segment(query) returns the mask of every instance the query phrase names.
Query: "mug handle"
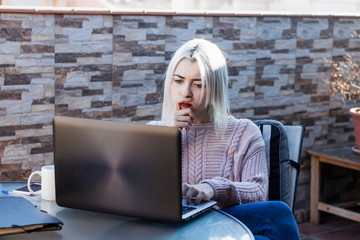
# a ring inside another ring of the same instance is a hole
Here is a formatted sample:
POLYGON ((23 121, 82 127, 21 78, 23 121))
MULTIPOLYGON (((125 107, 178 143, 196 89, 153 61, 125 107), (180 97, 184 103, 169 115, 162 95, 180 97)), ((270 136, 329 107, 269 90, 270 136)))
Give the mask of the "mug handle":
POLYGON ((31 180, 33 176, 37 174, 41 177, 41 171, 36 171, 32 173, 31 174, 28 179, 27 184, 28 189, 31 194, 36 195, 40 195, 41 191, 41 190, 34 192, 36 191, 33 191, 30 184, 31 184, 31 180))

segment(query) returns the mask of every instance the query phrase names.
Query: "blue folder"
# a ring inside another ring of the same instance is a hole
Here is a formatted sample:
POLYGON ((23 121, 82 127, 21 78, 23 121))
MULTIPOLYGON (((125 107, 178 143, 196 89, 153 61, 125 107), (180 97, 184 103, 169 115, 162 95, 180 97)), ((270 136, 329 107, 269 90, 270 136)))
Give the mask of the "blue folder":
POLYGON ((0 199, 0 236, 4 235, 36 231, 60 230, 63 224, 60 220, 37 207, 27 200, 21 197, 9 196, 2 196, 0 199))

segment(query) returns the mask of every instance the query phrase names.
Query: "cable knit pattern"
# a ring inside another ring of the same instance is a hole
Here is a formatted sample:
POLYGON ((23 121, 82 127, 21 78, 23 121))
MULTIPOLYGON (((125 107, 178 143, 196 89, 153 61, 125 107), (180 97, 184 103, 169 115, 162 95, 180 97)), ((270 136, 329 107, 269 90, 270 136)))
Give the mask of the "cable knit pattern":
MULTIPOLYGON (((207 183, 211 185, 215 192, 214 200, 218 201, 218 206, 222 207, 251 202, 264 201, 267 199, 268 189, 268 172, 265 155, 264 143, 260 132, 256 125, 249 120, 245 119, 238 119, 228 116, 228 127, 223 136, 218 136, 215 132, 215 128, 213 123, 199 124, 192 125, 189 131, 182 129, 182 181, 190 184, 207 183)), ((161 125, 162 124, 153 122, 151 124, 161 125)))

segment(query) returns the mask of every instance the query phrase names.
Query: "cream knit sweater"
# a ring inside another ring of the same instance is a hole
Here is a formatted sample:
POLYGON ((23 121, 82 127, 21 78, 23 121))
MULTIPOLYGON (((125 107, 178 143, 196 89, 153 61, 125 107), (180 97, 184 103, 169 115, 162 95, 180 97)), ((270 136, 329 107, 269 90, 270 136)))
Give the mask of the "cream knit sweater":
MULTIPOLYGON (((266 201, 268 192, 268 172, 265 154, 264 143, 260 132, 256 125, 249 120, 245 119, 238 119, 228 116, 228 127, 223 137, 216 135, 215 128, 213 123, 199 124, 192 125, 189 131, 182 129, 182 181, 189 184, 207 183, 211 185, 215 192, 214 200, 218 201, 218 207, 223 207, 251 202, 266 201)), ((164 125, 159 122, 152 122, 149 124, 164 125)))

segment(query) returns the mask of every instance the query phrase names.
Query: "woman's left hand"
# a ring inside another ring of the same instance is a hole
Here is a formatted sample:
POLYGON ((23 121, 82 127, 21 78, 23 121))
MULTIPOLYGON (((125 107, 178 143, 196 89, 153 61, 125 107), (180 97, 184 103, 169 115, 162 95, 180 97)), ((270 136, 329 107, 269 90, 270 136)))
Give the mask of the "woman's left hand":
POLYGON ((188 184, 183 182, 182 187, 182 193, 186 200, 187 204, 190 204, 192 198, 196 198, 194 203, 195 205, 199 204, 202 200, 209 200, 213 198, 215 193, 214 194, 214 190, 210 184, 204 183, 193 185, 188 184))

